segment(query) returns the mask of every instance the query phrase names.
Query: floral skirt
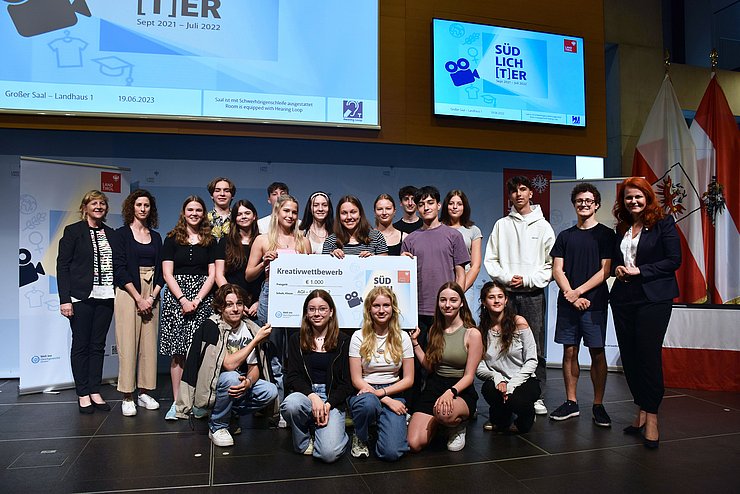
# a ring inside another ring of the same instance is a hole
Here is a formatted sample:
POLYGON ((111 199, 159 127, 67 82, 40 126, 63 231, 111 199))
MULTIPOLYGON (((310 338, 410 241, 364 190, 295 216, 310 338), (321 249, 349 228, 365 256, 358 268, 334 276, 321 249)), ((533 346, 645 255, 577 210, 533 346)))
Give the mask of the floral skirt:
MULTIPOLYGON (((190 346, 194 332, 213 312, 211 306, 212 298, 210 294, 204 298, 194 313, 186 315, 183 314, 181 305, 166 286, 162 291, 162 306, 160 318, 160 354, 169 356, 178 355, 185 356, 190 346)), ((207 278, 203 275, 174 275, 176 280, 182 292, 189 301, 194 299, 207 278)))

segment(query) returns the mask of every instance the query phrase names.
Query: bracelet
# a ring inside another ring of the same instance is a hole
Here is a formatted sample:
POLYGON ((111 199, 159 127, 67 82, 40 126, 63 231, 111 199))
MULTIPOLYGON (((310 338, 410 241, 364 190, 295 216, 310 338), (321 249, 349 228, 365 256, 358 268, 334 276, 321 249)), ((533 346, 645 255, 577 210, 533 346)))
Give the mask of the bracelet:
POLYGON ((177 300, 178 302, 187 296, 184 294, 182 295, 180 297, 179 296, 177 300))
POLYGON ((386 397, 387 395, 387 393, 386 388, 383 388, 384 393, 383 397, 386 397))
POLYGON ((458 397, 459 396, 459 392, 454 386, 449 388, 453 395, 453 399, 458 397))
POLYGON ((412 344, 412 348, 415 348, 420 346, 420 344, 416 343, 418 344, 412 344))

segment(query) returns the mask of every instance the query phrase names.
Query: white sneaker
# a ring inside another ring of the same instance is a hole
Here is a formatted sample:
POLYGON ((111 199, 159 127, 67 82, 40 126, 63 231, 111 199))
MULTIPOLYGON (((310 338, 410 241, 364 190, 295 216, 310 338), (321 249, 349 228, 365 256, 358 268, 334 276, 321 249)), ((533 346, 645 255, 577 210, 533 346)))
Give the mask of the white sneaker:
POLYGON ((549 412, 548 411, 542 399, 538 399, 538 400, 534 402, 534 408, 535 414, 540 415, 545 415, 549 412))
POLYGON ((217 429, 214 433, 209 431, 209 437, 214 445, 221 447, 226 447, 233 446, 234 442, 232 437, 227 428, 217 429))
POLYGON ((309 438, 309 443, 307 447, 303 452, 302 454, 308 456, 312 456, 314 449, 314 443, 313 438, 309 438))
POLYGON ((160 408, 160 404, 153 398, 147 394, 141 393, 138 396, 138 405, 144 407, 148 410, 156 410, 160 408))
POLYGON ((351 457, 358 458, 364 457, 365 458, 369 458, 369 449, 367 444, 360 440, 356 434, 352 435, 351 457))
POLYGON ((137 413, 136 406, 133 401, 134 400, 128 399, 129 400, 123 399, 121 407, 123 416, 129 416, 127 417, 135 416, 137 413))
POLYGON ((176 411, 176 405, 173 403, 170 408, 166 413, 165 416, 165 420, 169 420, 173 421, 177 420, 176 411))
POLYGON ((454 452, 461 451, 465 447, 466 441, 466 427, 464 423, 454 428, 451 428, 448 438, 447 445, 447 449, 454 452))

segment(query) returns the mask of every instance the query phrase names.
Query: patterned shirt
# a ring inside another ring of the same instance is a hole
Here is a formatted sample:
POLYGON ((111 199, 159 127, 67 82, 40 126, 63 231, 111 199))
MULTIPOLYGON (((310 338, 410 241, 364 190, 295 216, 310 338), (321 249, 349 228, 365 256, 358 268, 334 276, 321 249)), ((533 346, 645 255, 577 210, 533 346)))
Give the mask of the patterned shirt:
POLYGON ((207 213, 207 218, 211 226, 211 232, 212 236, 218 239, 229 233, 231 224, 229 215, 223 217, 219 215, 215 208, 207 213))
POLYGON ((113 265, 112 248, 103 228, 89 228, 93 249, 93 286, 90 298, 105 299, 114 298, 113 277, 113 265))

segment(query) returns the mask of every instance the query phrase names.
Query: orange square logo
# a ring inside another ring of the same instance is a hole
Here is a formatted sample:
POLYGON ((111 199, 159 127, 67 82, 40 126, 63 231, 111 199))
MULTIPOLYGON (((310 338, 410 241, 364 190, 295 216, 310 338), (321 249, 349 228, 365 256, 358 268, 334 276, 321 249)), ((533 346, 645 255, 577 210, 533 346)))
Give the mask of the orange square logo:
POLYGON ((407 270, 397 271, 398 283, 410 283, 410 271, 407 270))
POLYGON ((113 172, 101 172, 101 192, 121 193, 121 174, 113 172))

